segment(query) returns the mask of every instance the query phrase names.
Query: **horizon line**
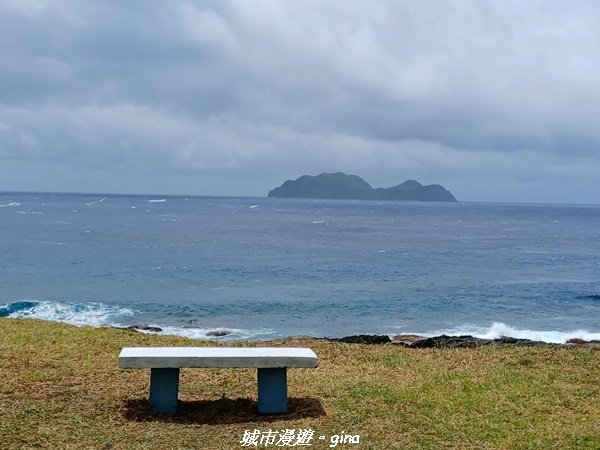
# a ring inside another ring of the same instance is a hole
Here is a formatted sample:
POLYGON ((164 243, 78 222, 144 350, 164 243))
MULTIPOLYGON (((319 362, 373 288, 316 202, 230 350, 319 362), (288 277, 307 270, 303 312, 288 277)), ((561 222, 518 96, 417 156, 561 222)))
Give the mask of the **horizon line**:
POLYGON ((492 204, 540 205, 600 206, 600 203, 578 203, 556 202, 534 202, 503 201, 459 200, 455 202, 438 202, 405 200, 379 200, 320 198, 296 197, 279 197, 259 196, 231 195, 190 194, 129 193, 123 192, 84 192, 62 191, 22 191, 0 190, 0 195, 11 194, 32 194, 55 195, 87 195, 110 196, 127 196, 150 197, 197 198, 238 198, 259 199, 278 198, 306 200, 352 200, 365 202, 372 201, 379 202, 383 201, 388 202, 415 203, 445 203, 492 204))

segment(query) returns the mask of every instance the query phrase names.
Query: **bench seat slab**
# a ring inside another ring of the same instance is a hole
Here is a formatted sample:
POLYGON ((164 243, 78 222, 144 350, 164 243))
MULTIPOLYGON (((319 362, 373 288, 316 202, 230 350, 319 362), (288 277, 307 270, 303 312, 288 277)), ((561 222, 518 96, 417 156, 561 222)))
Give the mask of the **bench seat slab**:
POLYGON ((280 367, 299 368, 313 368, 318 366, 318 360, 316 355, 310 348, 244 347, 127 347, 122 349, 119 358, 119 367, 124 369, 141 368, 274 368, 280 367))

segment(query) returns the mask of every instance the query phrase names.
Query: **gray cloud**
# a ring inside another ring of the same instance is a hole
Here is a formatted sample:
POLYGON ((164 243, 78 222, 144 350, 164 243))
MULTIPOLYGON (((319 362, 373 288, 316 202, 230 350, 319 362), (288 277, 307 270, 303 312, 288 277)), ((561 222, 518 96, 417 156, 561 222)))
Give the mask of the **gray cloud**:
POLYGON ((29 0, 7 0, 0 4, 0 172, 0 189, 151 192, 263 196, 272 186, 305 173, 339 170, 361 174, 373 185, 390 185, 410 178, 443 183, 463 200, 600 201, 600 131, 595 122, 600 113, 600 5, 593 1, 536 1, 344 2, 112 1, 96 2, 29 0))

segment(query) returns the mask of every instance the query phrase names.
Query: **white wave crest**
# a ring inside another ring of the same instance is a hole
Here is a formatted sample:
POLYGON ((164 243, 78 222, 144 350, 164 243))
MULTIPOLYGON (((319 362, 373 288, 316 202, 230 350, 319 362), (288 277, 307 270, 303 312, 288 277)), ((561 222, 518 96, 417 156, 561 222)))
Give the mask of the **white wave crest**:
POLYGON ((0 207, 7 207, 16 206, 20 206, 20 203, 16 202, 11 202, 7 204, 0 204, 0 207))
MULTIPOLYGON (((130 309, 98 302, 80 303, 72 303, 48 301, 23 301, 0 306, 0 310, 12 307, 16 309, 4 317, 34 319, 66 323, 77 326, 88 326, 99 327, 103 326, 118 327, 124 327, 129 325, 129 320, 123 318, 134 315, 134 311, 130 309)), ((158 327, 163 331, 157 332, 140 329, 138 331, 145 333, 186 337, 194 339, 213 340, 234 340, 263 339, 271 337, 276 332, 270 328, 250 329, 245 329, 221 327, 201 328, 176 326, 167 326, 159 324, 150 324, 151 327, 158 327)))
POLYGON ((133 311, 129 309, 104 304, 99 302, 81 303, 75 304, 47 301, 33 302, 32 306, 11 313, 8 317, 13 318, 30 318, 51 321, 62 322, 78 326, 97 326, 116 325, 113 319, 123 316, 128 316, 133 315, 133 311))
POLYGON ((472 325, 465 325, 448 329, 438 330, 428 334, 434 336, 444 334, 453 336, 464 335, 469 335, 480 338, 489 339, 495 339, 503 336, 523 339, 527 339, 552 343, 565 343, 569 340, 575 338, 586 340, 600 340, 600 333, 586 330, 561 331, 547 330, 541 330, 519 329, 500 322, 495 322, 489 327, 484 327, 472 325))
POLYGON ((168 201, 165 199, 151 199, 153 200, 148 200, 149 203, 160 203, 168 201))
MULTIPOLYGON (((168 326, 152 325, 163 329, 157 334, 165 335, 179 336, 193 339, 212 340, 236 340, 259 339, 263 339, 273 335, 275 331, 267 328, 255 329, 248 329, 226 328, 221 327, 215 328, 200 328, 186 327, 168 326), (229 333, 222 336, 210 335, 215 331, 221 331, 229 333)), ((137 330, 144 333, 156 334, 156 332, 141 330, 137 330)))

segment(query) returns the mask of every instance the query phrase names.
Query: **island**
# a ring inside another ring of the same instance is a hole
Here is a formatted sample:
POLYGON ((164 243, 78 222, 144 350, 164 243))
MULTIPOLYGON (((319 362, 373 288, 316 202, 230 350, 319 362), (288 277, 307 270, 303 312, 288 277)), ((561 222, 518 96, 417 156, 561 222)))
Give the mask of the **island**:
POLYGON ((452 193, 439 184, 424 185, 414 180, 408 180, 396 186, 385 188, 374 188, 359 176, 338 172, 336 173, 323 173, 315 176, 304 175, 295 180, 288 180, 278 187, 268 192, 268 197, 299 198, 332 199, 384 200, 421 201, 446 202, 453 202, 457 201, 452 193))

